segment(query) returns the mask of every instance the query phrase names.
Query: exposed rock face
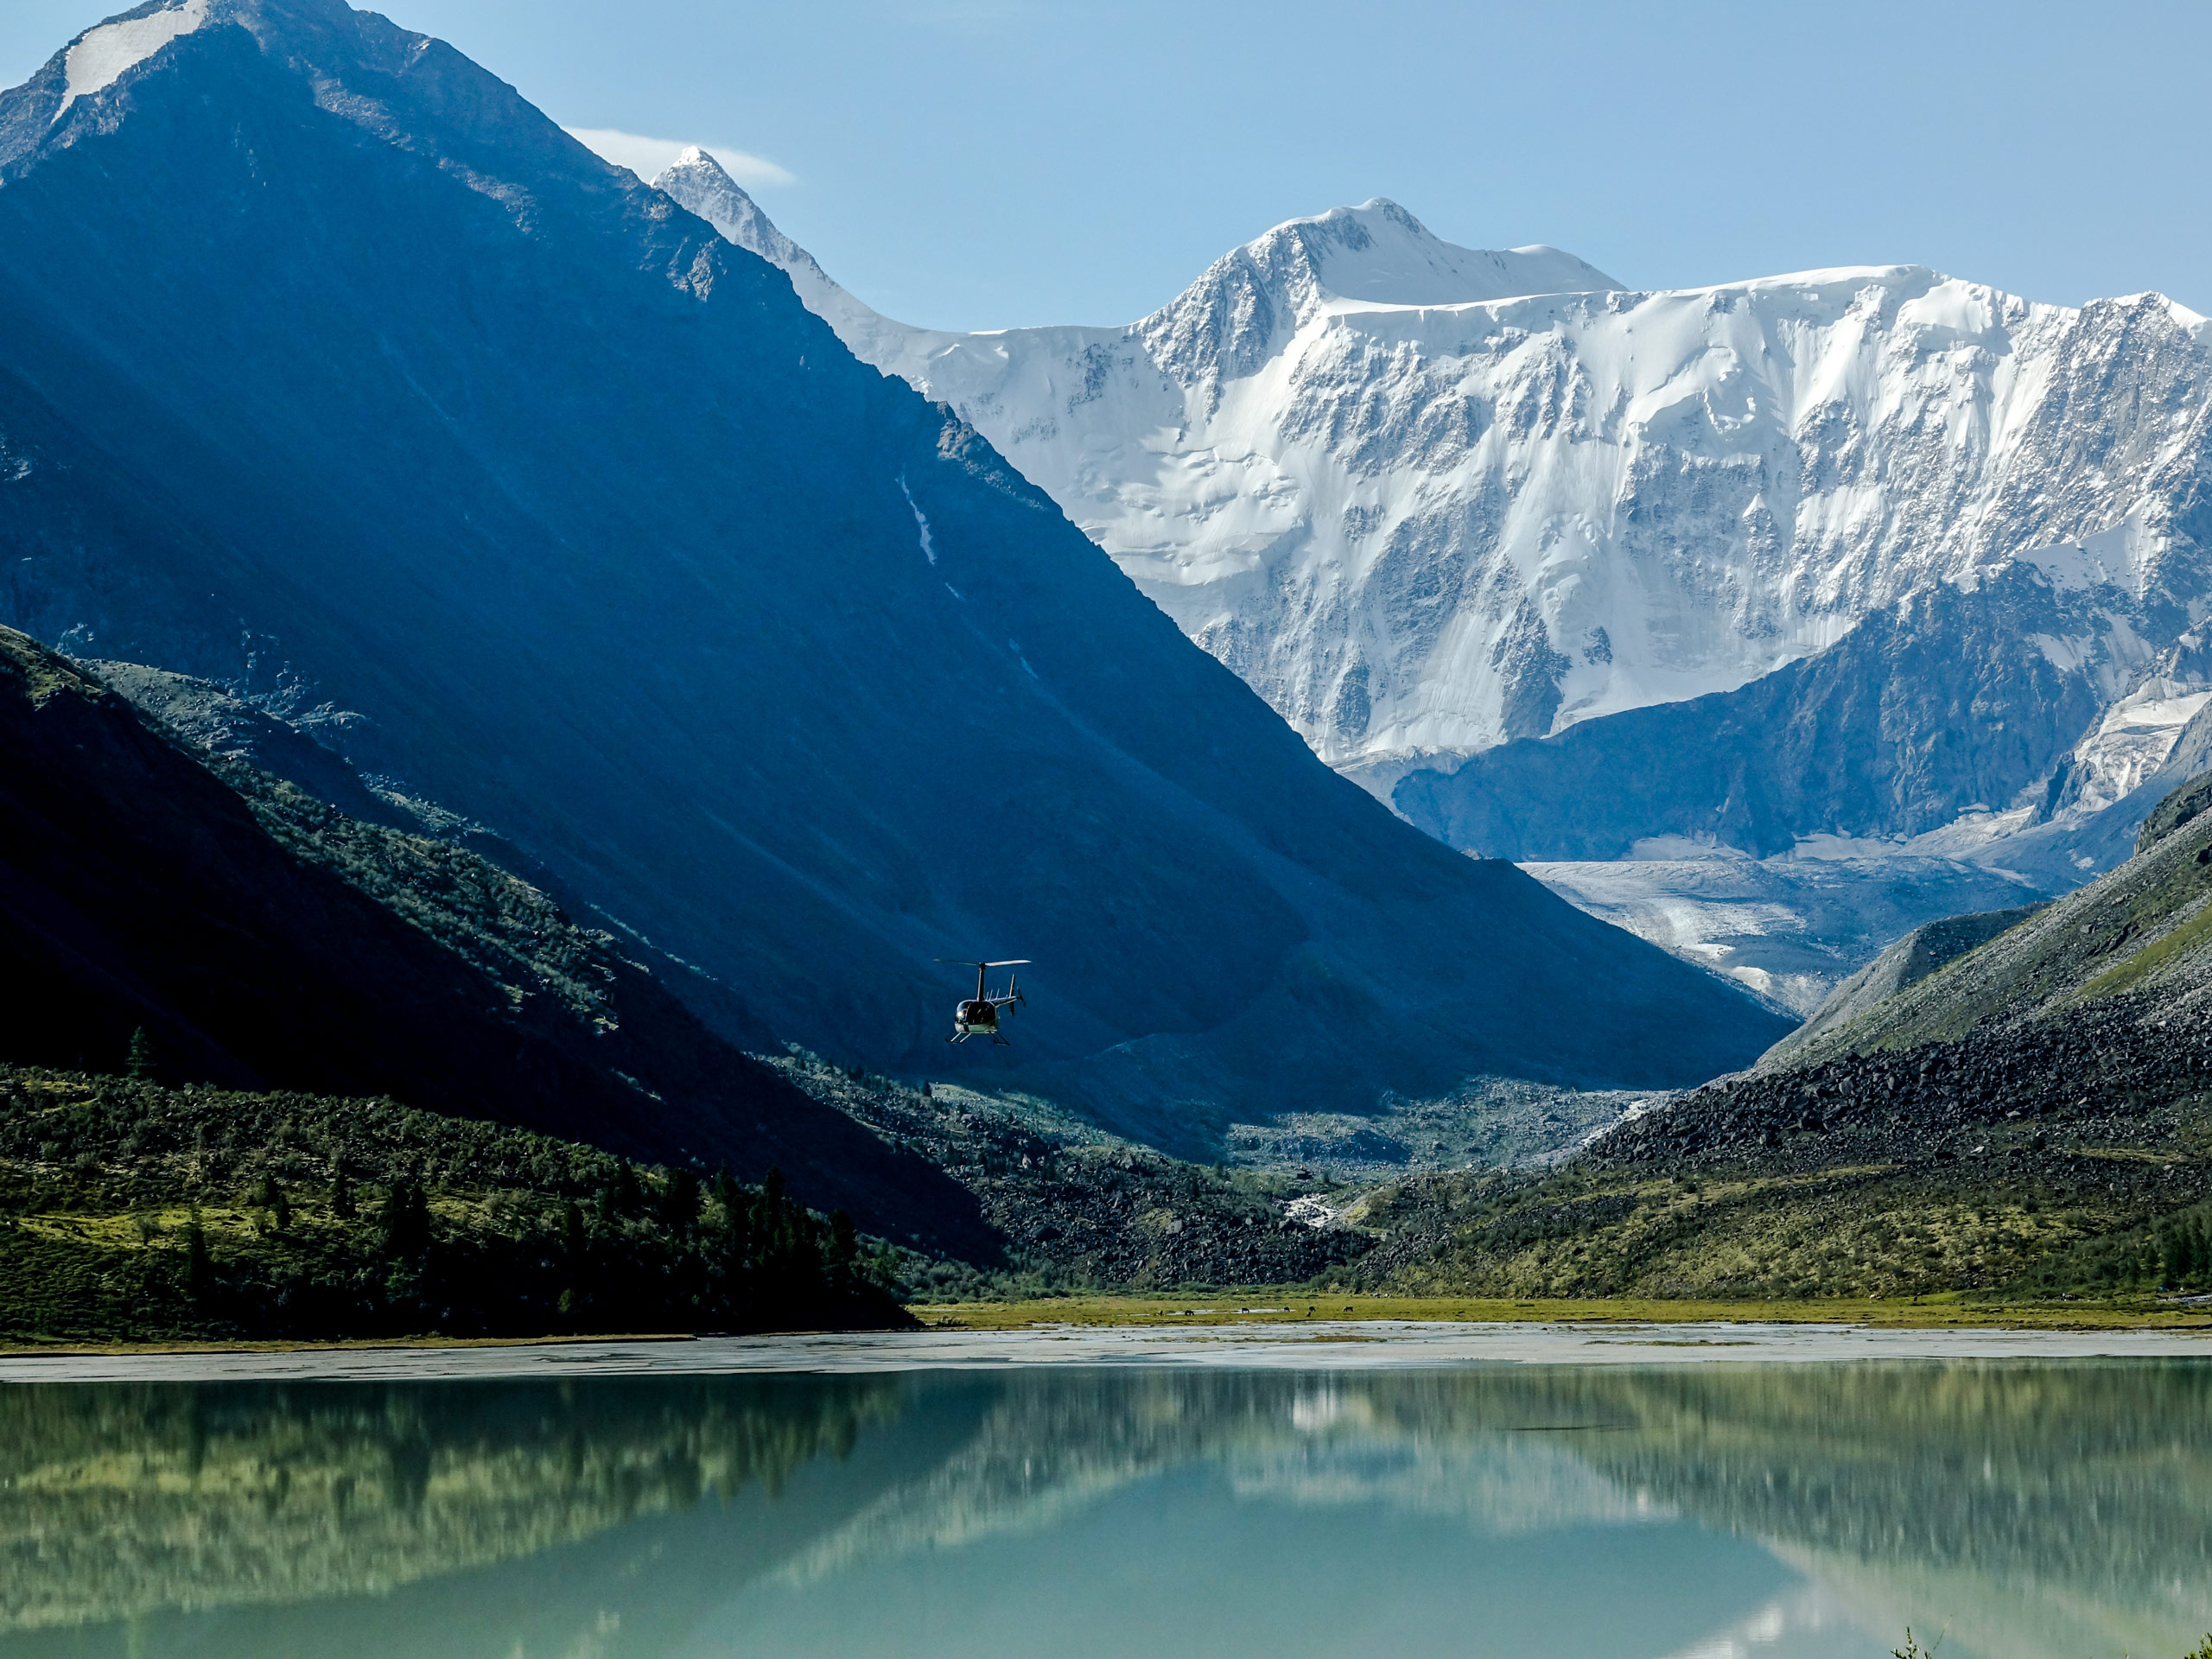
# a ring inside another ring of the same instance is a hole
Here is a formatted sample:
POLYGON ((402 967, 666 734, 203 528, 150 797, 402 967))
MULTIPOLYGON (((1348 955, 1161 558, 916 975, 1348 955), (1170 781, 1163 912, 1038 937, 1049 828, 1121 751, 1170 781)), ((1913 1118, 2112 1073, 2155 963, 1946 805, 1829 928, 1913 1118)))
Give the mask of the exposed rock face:
MULTIPOLYGON (((1991 820, 1986 831, 1955 831, 1955 850, 2034 868, 2037 841, 2079 833, 2158 769, 2204 693, 2188 690, 2199 660, 2153 662, 2082 598, 2020 563, 1967 592, 1941 585, 1867 620, 1830 649, 1732 691, 1590 721, 1550 739, 1509 744, 1470 758, 1455 770, 1415 769, 1392 793, 1400 811, 1450 843, 1515 859, 1604 859, 1624 856, 1643 839, 1683 836, 1770 856, 1818 832, 1877 843, 1936 836, 1974 811, 1991 820), (2162 665, 2171 671, 2169 726, 2143 746, 2082 741, 2132 673, 2162 665), (2080 650, 2042 650, 2037 639, 2074 639, 2080 650)), ((1948 850, 1931 839, 1916 851, 1948 850)), ((2126 840, 2102 861, 2126 855, 2126 840)))
POLYGON ((2137 838, 2136 852, 2146 852, 2171 835, 2190 823, 2212 805, 2212 772, 2198 776, 2168 796, 2146 818, 2137 838))
POLYGON ((768 1028, 838 1057, 1046 1086, 1171 1138, 1226 1115, 1439 1092, 1477 1071, 1601 1083, 1687 1081, 1764 1049, 1780 1024, 1726 988, 1579 914, 1508 867, 1451 855, 1331 774, 1245 686, 1186 641, 1053 506, 956 417, 851 357, 776 270, 570 138, 493 77, 446 47, 328 0, 209 0, 206 20, 66 108, 63 60, 0 99, 0 615, 80 655, 143 662, 259 694, 283 682, 366 718, 335 738, 357 767, 505 834, 574 893, 739 990, 768 1028), (959 982, 935 957, 1037 957, 1020 1048, 949 1050, 941 1039, 959 982))
POLYGON ((2160 1148, 2184 1162, 2111 1165, 2111 1180, 2155 1195, 2173 1181, 2176 1205, 2201 1195, 2205 1181, 2199 1105, 2212 1088, 2212 1041, 2202 1016, 2212 991, 2212 817, 2196 817, 2100 880, 2038 910, 1961 918, 1901 940, 1813 1022, 1771 1052, 1755 1075, 1713 1083, 1602 1138, 1591 1155, 1603 1164, 1674 1156, 1718 1159, 1751 1154, 1805 1170, 1866 1158, 1918 1161, 1986 1155, 2027 1165, 2076 1155, 2052 1144, 2042 1120, 2056 1120, 2075 1143, 2160 1148), (1889 995, 1871 995, 1885 979, 1896 982, 1889 995))

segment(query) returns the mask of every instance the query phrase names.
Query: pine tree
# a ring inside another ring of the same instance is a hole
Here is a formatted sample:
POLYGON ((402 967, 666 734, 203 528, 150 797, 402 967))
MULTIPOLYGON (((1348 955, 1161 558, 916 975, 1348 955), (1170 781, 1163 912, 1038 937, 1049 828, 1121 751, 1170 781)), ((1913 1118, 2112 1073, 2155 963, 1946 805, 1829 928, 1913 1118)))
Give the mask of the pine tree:
POLYGON ((196 1204, 192 1209, 186 1232, 188 1289, 195 1298, 203 1294, 211 1280, 211 1265, 200 1214, 196 1204))
POLYGON ((697 1219, 702 1199, 701 1185, 695 1173, 688 1168, 679 1167, 671 1173, 662 1195, 661 1209, 664 1222, 671 1230, 680 1234, 688 1231, 697 1219))
POLYGON ((841 1285, 850 1278, 858 1254, 858 1242, 855 1224, 848 1211, 839 1209, 832 1211, 830 1217, 830 1236, 826 1262, 834 1280, 841 1285))
POLYGON ((335 1170, 331 1198, 331 1212, 337 1219, 350 1220, 357 1215, 358 1206, 350 1179, 341 1163, 335 1170))
POLYGON ((626 1160, 618 1163, 611 1190, 610 1205, 618 1214, 634 1215, 642 1208, 643 1197, 635 1170, 626 1160))
POLYGON ((384 1252, 393 1258, 410 1258, 422 1253, 431 1241, 426 1195, 421 1187, 401 1181, 394 1184, 388 1193, 380 1219, 384 1233, 384 1252))
POLYGON ((141 1027, 135 1028, 130 1039, 126 1058, 125 1077, 133 1081, 150 1081, 154 1079, 156 1068, 152 1047, 144 1028, 141 1027))

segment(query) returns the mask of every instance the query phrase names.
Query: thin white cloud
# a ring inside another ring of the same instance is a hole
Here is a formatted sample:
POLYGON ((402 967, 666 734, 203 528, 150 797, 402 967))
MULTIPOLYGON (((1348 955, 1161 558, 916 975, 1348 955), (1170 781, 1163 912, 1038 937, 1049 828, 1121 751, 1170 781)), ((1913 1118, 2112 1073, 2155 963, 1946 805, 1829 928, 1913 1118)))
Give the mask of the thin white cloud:
MULTIPOLYGON (((629 168, 648 182, 671 164, 688 145, 683 142, 647 137, 610 129, 564 128, 569 134, 607 161, 629 168)), ((781 186, 796 182, 787 169, 764 157, 726 147, 702 145, 738 183, 746 187, 781 186)))

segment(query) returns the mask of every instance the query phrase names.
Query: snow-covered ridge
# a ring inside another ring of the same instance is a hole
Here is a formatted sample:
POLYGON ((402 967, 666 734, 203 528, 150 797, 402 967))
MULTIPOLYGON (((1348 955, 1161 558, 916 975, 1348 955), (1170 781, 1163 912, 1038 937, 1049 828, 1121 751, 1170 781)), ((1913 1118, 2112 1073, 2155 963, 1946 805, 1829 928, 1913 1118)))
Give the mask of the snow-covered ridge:
POLYGON ((1184 295, 1128 327, 954 334, 904 327, 844 294, 731 185, 693 167, 657 181, 737 240, 779 264, 856 354, 953 405, 1107 550, 1186 632, 1245 677, 1331 762, 1375 778, 1419 757, 1461 754, 1616 711, 1734 688, 1832 644, 1866 615, 1936 582, 1971 586, 2008 560, 2031 559, 2056 585, 2109 596, 2118 610, 2204 609, 2212 588, 2174 522, 2192 496, 2212 404, 2205 319, 2154 294, 2059 308, 1910 265, 1821 270, 1693 289, 1637 293, 1555 249, 1480 252, 1444 244, 1402 208, 1380 200, 1285 224, 1217 260, 1184 295))
POLYGON ((54 118, 56 122, 77 99, 99 92, 178 37, 196 31, 208 18, 208 0, 185 0, 148 14, 100 25, 86 32, 68 48, 65 61, 66 85, 63 98, 54 118))

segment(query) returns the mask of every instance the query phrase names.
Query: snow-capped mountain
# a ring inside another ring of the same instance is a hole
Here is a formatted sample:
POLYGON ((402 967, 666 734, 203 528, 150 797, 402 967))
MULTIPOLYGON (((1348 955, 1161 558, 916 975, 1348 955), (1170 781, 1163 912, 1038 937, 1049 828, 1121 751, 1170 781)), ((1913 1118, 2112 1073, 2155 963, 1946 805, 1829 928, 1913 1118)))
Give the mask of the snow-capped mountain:
POLYGON ((1455 847, 1541 863, 1560 889, 1701 961, 1773 931, 1682 861, 1700 847, 1787 861, 1802 844, 1824 868, 1728 874, 1810 953, 1783 974, 1721 962, 1759 989, 1802 1004, 1863 958, 1904 882, 1932 916, 1973 881, 1960 860, 2056 891, 2122 856, 2182 727, 2212 693, 2205 491, 2212 327, 2157 294, 2059 308, 1908 265, 1827 270, 1689 290, 1638 293, 1555 249, 1478 252, 1449 245, 1385 200, 1287 223, 1229 254, 1162 309, 1128 327, 952 334, 905 327, 843 292, 700 154, 658 181, 734 239, 776 262, 858 356, 952 404, 1062 506, 1184 630, 1259 690, 1321 755, 1455 847), (1664 853, 1641 873, 1575 869, 1649 846, 1664 853), (1867 888, 1866 925, 1834 924, 1854 880, 1867 888))
POLYGON ((1182 627, 1263 694, 1325 759, 1344 768, 1470 753, 1617 711, 1732 689, 1819 650, 1904 594, 2031 556, 2062 586, 2097 588, 2129 616, 2171 599, 2184 613, 2207 588, 2198 550, 2175 521, 2190 508, 2207 434, 2207 323, 2161 296, 2050 307, 1910 265, 1822 270, 1680 292, 1638 293, 1554 249, 1478 253, 1442 242, 1394 203, 1378 201, 1283 225, 1224 257, 1160 311, 1127 327, 954 334, 901 327, 842 293, 702 155, 663 176, 661 187, 791 273, 803 297, 864 359, 952 404, 1062 505, 1182 627))

